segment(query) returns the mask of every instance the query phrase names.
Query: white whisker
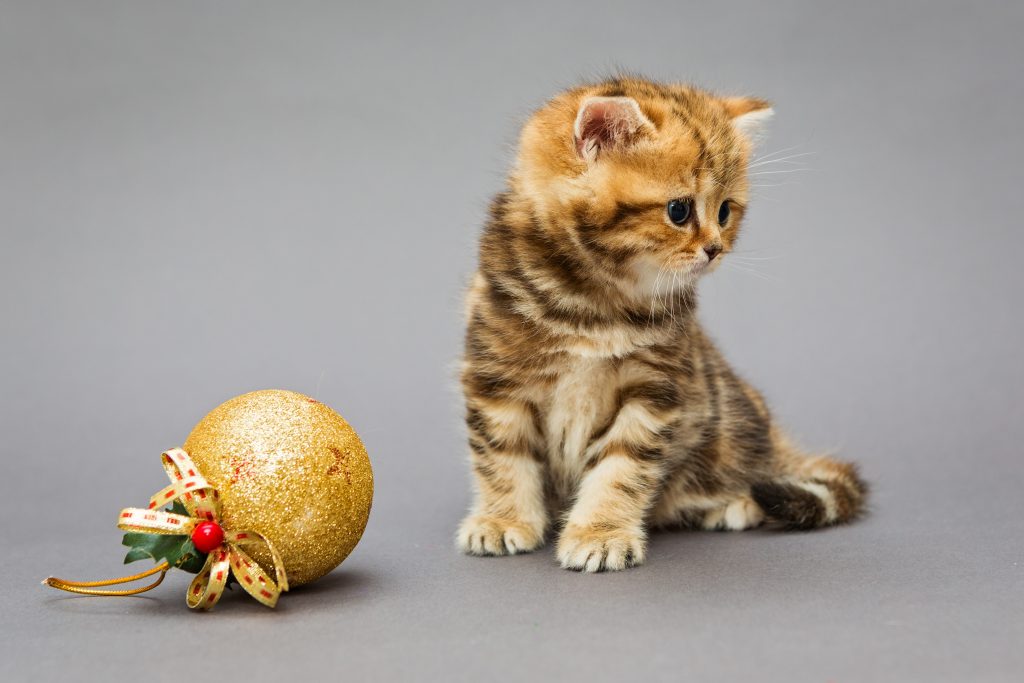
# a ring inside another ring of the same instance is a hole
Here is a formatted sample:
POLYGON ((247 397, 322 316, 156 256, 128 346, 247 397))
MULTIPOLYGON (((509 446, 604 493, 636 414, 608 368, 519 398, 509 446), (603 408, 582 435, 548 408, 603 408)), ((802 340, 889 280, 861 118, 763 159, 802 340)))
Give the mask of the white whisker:
POLYGON ((723 264, 729 266, 729 267, 738 271, 747 273, 766 281, 776 283, 781 281, 778 277, 771 276, 743 265, 728 261, 724 261, 723 264))

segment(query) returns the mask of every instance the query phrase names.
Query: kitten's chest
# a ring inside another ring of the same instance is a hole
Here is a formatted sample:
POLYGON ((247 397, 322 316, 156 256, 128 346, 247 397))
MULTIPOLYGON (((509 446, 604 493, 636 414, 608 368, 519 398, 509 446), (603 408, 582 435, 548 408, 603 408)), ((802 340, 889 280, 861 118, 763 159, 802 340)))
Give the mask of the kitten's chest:
POLYGON ((579 357, 568 363, 550 395, 546 404, 545 432, 547 439, 549 462, 556 485, 563 491, 568 490, 578 478, 586 461, 586 449, 596 431, 605 424, 611 415, 617 390, 616 371, 609 360, 579 357))

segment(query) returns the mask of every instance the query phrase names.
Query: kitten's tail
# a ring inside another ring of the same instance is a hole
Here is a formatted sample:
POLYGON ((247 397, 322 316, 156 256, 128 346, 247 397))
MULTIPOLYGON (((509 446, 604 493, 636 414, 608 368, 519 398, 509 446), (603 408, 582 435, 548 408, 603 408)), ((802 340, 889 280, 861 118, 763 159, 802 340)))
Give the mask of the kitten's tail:
POLYGON ((855 465, 822 456, 806 456, 785 442, 778 445, 777 450, 782 468, 778 478, 754 484, 751 491, 753 499, 764 511, 767 518, 788 528, 803 530, 849 522, 864 512, 868 489, 867 484, 862 480, 855 465))

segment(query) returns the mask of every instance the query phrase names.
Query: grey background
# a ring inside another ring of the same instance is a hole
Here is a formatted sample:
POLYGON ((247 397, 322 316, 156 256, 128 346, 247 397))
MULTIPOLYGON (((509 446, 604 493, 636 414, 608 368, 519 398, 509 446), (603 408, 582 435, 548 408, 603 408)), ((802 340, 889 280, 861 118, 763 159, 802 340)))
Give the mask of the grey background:
POLYGON ((1024 669, 1021 314, 1024 195, 1020 183, 1024 11, 1021 3, 619 2, 478 3, 4 2, 0 13, 0 254, 2 514, 0 673, 4 680, 173 680, 234 672, 259 679, 977 681, 1019 681, 1024 669), (617 68, 773 99, 778 113, 764 152, 805 154, 760 183, 739 252, 751 261, 719 270, 703 287, 701 316, 739 370, 765 391, 779 415, 806 444, 858 459, 874 486, 873 515, 853 526, 808 534, 657 534, 645 567, 616 575, 581 576, 557 569, 550 550, 507 559, 470 559, 455 553, 451 536, 469 499, 455 366, 461 340, 460 293, 474 265, 475 237, 490 194, 499 189, 518 126, 530 110, 559 89, 617 68), (164 486, 159 451, 180 444, 201 415, 232 395, 270 386, 293 389, 331 403, 362 433, 375 465, 378 494, 365 538, 339 571, 285 597, 274 613, 237 594, 205 616, 184 607, 184 574, 139 599, 76 599, 38 586, 43 576, 104 577, 122 571, 116 512, 164 486))

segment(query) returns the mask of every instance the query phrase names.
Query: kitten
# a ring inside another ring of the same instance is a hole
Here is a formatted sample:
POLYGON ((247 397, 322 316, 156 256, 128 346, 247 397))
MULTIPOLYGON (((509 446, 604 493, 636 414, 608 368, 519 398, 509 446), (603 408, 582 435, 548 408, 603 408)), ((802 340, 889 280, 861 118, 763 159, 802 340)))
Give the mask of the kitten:
POLYGON ((799 452, 774 423, 763 398, 733 372, 701 328, 694 311, 696 279, 716 268, 734 246, 748 200, 747 166, 754 136, 772 111, 763 99, 717 96, 683 85, 663 85, 637 79, 619 79, 569 90, 550 101, 526 122, 506 190, 495 198, 480 242, 479 267, 468 295, 468 325, 462 379, 476 492, 473 508, 456 535, 461 550, 476 555, 507 555, 541 547, 556 515, 563 510, 556 553, 563 568, 588 571, 619 570, 645 561, 647 527, 680 526, 735 530, 756 527, 766 520, 790 528, 805 529, 851 521, 863 508, 866 488, 853 465, 799 452))

